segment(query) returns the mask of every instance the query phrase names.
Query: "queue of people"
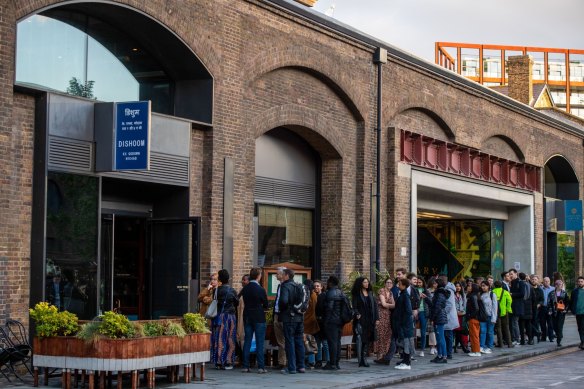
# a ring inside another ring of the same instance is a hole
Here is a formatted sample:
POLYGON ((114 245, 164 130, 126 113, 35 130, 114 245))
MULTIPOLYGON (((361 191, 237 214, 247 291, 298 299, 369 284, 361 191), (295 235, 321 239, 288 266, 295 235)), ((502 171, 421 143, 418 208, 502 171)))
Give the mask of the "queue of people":
MULTIPOLYGON (((446 364, 459 350, 473 358, 492 353, 496 348, 526 346, 548 340, 561 346, 565 316, 570 309, 576 316, 580 341, 580 349, 584 350, 584 277, 577 278, 577 286, 569 295, 560 276, 552 284, 550 278, 525 274, 512 269, 501 274, 501 280, 495 281, 493 277, 470 279, 451 283, 444 274, 426 280, 403 269, 397 269, 395 279, 387 278, 378 292, 374 293, 371 281, 366 277, 357 277, 348 297, 339 289, 339 279, 334 275, 329 277, 325 286, 320 280, 305 280, 303 287, 294 282, 294 270, 279 267, 277 277, 280 282, 276 293, 273 311, 275 336, 279 347, 277 368, 284 374, 305 373, 308 368, 339 369, 342 329, 346 322, 352 321, 357 358, 359 367, 369 368, 368 354, 373 353, 375 363, 389 366, 394 357, 399 356, 395 369, 409 370, 414 359, 424 357, 428 345, 432 363, 446 364)), ((263 354, 266 330, 267 292, 260 284, 262 269, 255 267, 242 280, 242 289, 238 294, 229 284, 229 273, 224 269, 212 275, 208 288, 200 293, 201 313, 206 312, 214 299, 217 313, 211 321, 211 362, 219 369, 232 370, 235 363, 238 323, 240 328, 241 362, 243 373, 251 373, 250 354, 255 351, 258 373, 267 373, 263 354)))

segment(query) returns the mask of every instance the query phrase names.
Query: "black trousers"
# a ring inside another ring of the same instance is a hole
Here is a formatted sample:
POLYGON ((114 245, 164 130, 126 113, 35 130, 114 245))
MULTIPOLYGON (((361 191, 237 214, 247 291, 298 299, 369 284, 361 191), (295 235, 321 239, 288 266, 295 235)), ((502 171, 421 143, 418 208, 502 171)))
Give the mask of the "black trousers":
POLYGON ((577 314, 576 317, 576 319, 578 331, 580 338, 581 343, 584 343, 584 314, 577 314))
POLYGON ((553 316, 548 314, 548 310, 547 307, 540 307, 538 313, 539 317, 542 340, 546 340, 547 337, 552 341, 554 337, 553 322, 553 316))
POLYGON ((325 323, 324 330, 327 341, 329 347, 329 351, 330 365, 338 366, 340 361, 341 343, 342 326, 337 324, 325 323))
POLYGON ((524 341, 525 336, 527 336, 528 340, 532 340, 533 338, 533 333, 531 323, 531 318, 525 319, 520 317, 519 321, 520 335, 520 340, 522 344, 524 341))
POLYGON ((563 337, 563 328, 566 314, 564 313, 556 312, 556 313, 553 317, 553 323, 554 331, 556 335, 556 341, 559 345, 563 337))

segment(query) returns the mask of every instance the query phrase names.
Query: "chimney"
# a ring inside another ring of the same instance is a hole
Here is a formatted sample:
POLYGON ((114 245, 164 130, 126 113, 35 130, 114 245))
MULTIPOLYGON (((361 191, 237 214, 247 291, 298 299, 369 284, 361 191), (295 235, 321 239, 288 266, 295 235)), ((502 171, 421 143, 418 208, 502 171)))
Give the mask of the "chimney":
POLYGON ((530 55, 523 55, 519 56, 510 56, 507 61, 508 83, 508 96, 525 104, 530 105, 533 98, 533 80, 532 76, 533 60, 530 55))

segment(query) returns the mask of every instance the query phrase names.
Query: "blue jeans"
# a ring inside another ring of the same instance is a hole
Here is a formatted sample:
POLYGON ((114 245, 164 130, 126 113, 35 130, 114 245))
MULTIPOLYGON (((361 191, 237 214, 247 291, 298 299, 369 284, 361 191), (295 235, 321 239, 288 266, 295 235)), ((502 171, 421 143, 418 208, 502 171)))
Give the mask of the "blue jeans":
POLYGON ((453 352, 454 332, 453 330, 446 330, 444 331, 445 337, 446 348, 447 356, 451 357, 453 352))
POLYGON ((329 352, 328 343, 326 339, 327 338, 321 337, 321 333, 319 333, 315 335, 315 340, 316 338, 318 348, 317 351, 316 357, 316 361, 327 362, 329 361, 329 352))
POLYGON ((494 346, 494 323, 492 323, 489 316, 489 320, 486 322, 480 322, 480 348, 487 348, 492 349, 494 346))
POLYGON ((447 357, 446 342, 444 334, 444 329, 445 325, 443 324, 437 324, 439 325, 435 325, 435 331, 437 346, 437 356, 440 357, 447 357))
POLYGON ((303 332, 304 334, 303 322, 283 322, 283 329, 285 340, 285 348, 288 366, 288 372, 293 374, 297 372, 297 370, 305 368, 304 359, 305 359, 304 350, 303 332))
POLYGON ((420 311, 418 314, 418 320, 420 325, 420 329, 421 341, 420 339, 421 344, 421 348, 422 352, 425 348, 426 344, 427 320, 428 321, 426 316, 425 311, 420 311))
POLYGON ((254 332, 255 333, 256 345, 256 351, 258 367, 260 369, 265 369, 264 354, 264 344, 266 329, 266 323, 260 323, 244 322, 244 330, 245 334, 243 350, 243 368, 249 368, 250 365, 249 360, 251 345, 254 332))

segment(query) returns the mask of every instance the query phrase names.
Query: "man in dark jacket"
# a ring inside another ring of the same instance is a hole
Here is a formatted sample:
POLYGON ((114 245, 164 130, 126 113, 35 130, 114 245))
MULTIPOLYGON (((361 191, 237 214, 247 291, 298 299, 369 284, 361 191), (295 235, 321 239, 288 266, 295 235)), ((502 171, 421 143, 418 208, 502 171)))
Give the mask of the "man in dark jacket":
POLYGON ((255 332, 256 341, 256 350, 259 373, 266 373, 264 361, 264 344, 266 328, 265 310, 268 309, 268 303, 266 291, 259 283, 261 278, 261 269, 254 266, 251 270, 249 276, 250 280, 248 284, 244 286, 240 294, 243 298, 244 304, 243 316, 245 337, 243 349, 243 368, 245 372, 249 372, 249 357, 252 339, 255 332))
POLYGON ((282 369, 282 373, 286 374, 305 373, 304 356, 304 343, 303 338, 304 330, 303 323, 304 319, 302 314, 298 313, 294 310, 294 304, 297 303, 296 298, 296 286, 293 280, 294 276, 294 271, 290 269, 284 269, 284 273, 282 279, 279 302, 279 319, 283 324, 287 362, 287 368, 282 369))
POLYGON ((532 302, 533 302, 532 311, 532 319, 531 324, 533 331, 534 336, 536 336, 539 344, 542 334, 540 323, 541 311, 543 304, 544 298, 544 294, 540 284, 540 279, 538 275, 532 274, 530 277, 530 281, 532 288, 533 297, 532 302))
POLYGON ((577 287, 573 290, 571 300, 571 309, 572 313, 576 316, 577 325, 580 341, 579 348, 584 350, 584 277, 580 276, 577 280, 577 287))
POLYGON ((510 286, 510 293, 512 297, 512 313, 510 316, 510 323, 513 342, 514 346, 515 345, 519 344, 520 338, 520 333, 519 322, 520 318, 524 315, 524 289, 523 285, 519 279, 517 271, 514 268, 509 270, 508 274, 511 279, 510 286))
POLYGON ((527 335, 527 342, 530 346, 534 344, 533 337, 533 333, 531 323, 533 316, 533 312, 534 296, 533 289, 525 273, 521 272, 518 274, 520 281, 521 286, 524 292, 523 304, 524 310, 523 314, 520 318, 519 322, 520 334, 520 344, 525 346, 526 342, 525 338, 527 335))
POLYGON ((342 292, 338 287, 339 282, 338 278, 334 276, 329 276, 327 283, 327 290, 324 299, 318 301, 323 305, 318 308, 323 314, 323 321, 324 331, 327 341, 329 349, 329 357, 330 361, 325 365, 324 370, 335 370, 340 369, 339 363, 340 359, 341 340, 341 336, 343 324, 341 318, 341 310, 345 298, 342 292))

